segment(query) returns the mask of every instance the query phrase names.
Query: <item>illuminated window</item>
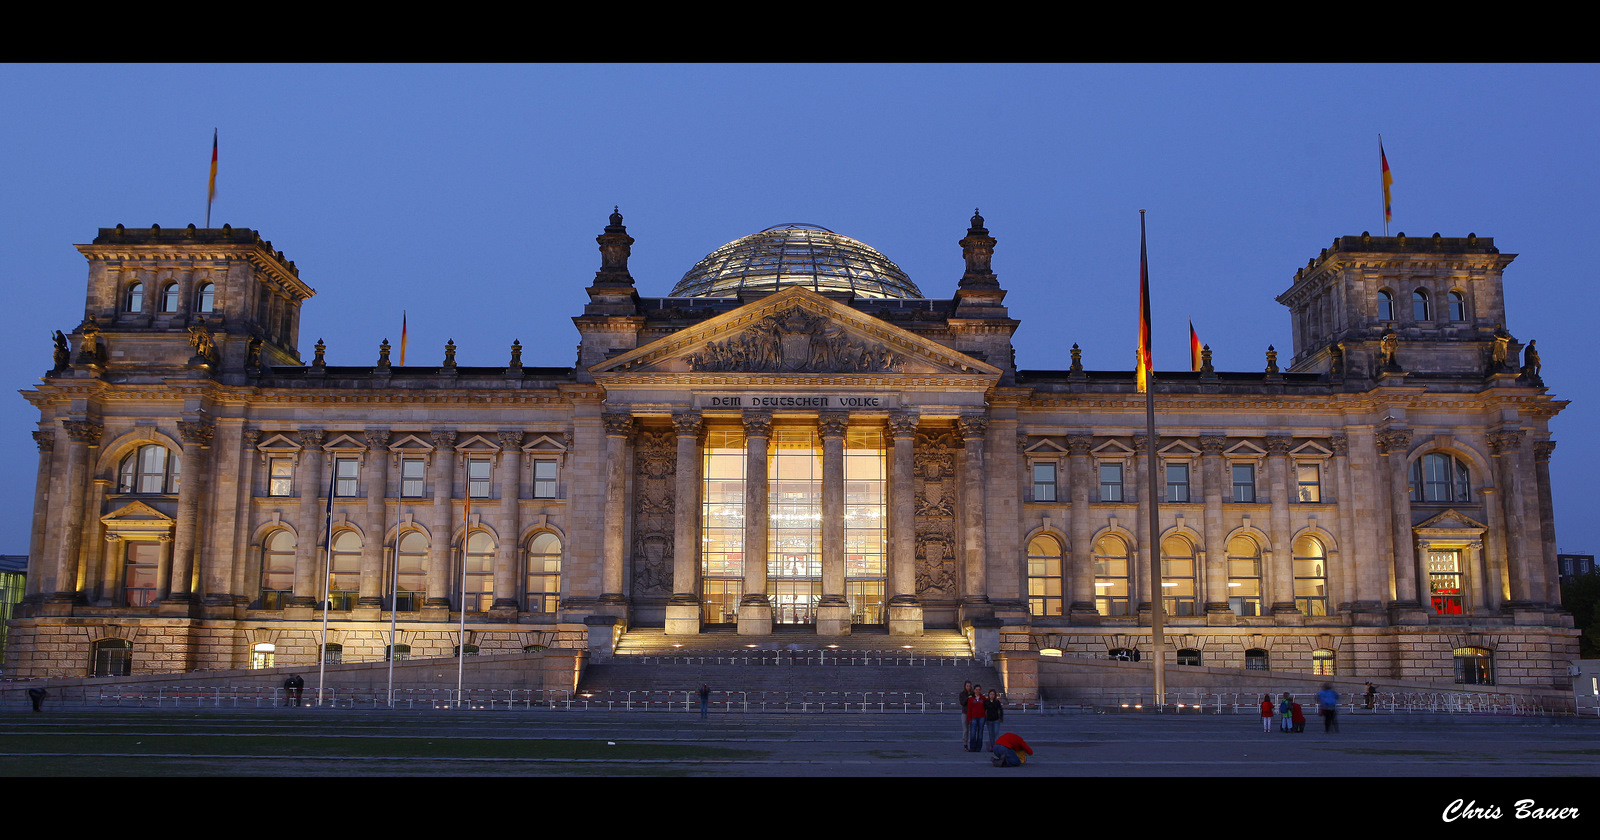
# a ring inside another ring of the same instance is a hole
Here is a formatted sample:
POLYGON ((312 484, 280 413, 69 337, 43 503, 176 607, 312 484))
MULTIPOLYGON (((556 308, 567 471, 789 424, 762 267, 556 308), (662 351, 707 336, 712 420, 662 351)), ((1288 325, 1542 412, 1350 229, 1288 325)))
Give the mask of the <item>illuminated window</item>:
POLYGON ((1032 464, 1033 482, 1033 501, 1040 502, 1053 502, 1057 501, 1056 462, 1036 462, 1032 464))
POLYGON ((293 496, 293 459, 286 457, 271 457, 269 461, 269 475, 268 496, 293 496))
POLYGON ((1120 502, 1124 501, 1123 492, 1123 468, 1121 464, 1109 463, 1103 463, 1099 465, 1100 485, 1099 501, 1104 502, 1120 502))
POLYGON ((294 578, 296 543, 294 535, 289 531, 279 529, 264 540, 260 582, 260 609, 275 610, 281 609, 292 593, 294 578))
POLYGON ((349 610, 355 607, 359 592, 362 540, 355 531, 347 530, 339 533, 334 539, 331 555, 332 568, 329 583, 329 610, 349 610))
POLYGON ((352 457, 340 457, 335 459, 335 496, 340 497, 353 497, 358 496, 359 459, 352 457))
POLYGON ((1326 553, 1323 545, 1316 537, 1304 536, 1293 542, 1294 597, 1297 609, 1306 616, 1327 616, 1328 612, 1326 553))
POLYGON ((1335 656, 1334 651, 1327 649, 1317 649, 1312 651, 1313 674, 1319 676, 1335 676, 1335 656))
POLYGON ((1261 552, 1256 542, 1249 537, 1239 536, 1229 541, 1227 548, 1228 586, 1227 594, 1230 610, 1239 616, 1257 616, 1263 614, 1261 592, 1261 552))
POLYGON ((487 458, 470 458, 467 463, 468 481, 468 493, 471 498, 482 499, 487 499, 491 497, 490 487, 491 475, 491 461, 487 458))
POLYGON ((132 607, 141 607, 154 605, 158 597, 157 575, 164 544, 157 542, 131 541, 126 544, 126 556, 123 592, 125 605, 132 607))
POLYGON ((533 461, 533 499, 552 499, 557 498, 557 460, 540 460, 533 461))
POLYGON ((845 442, 845 506, 846 598, 850 608, 852 624, 885 624, 887 555, 887 464, 884 437, 881 429, 869 427, 852 427, 847 430, 845 442))
POLYGON ((121 461, 118 472, 118 493, 156 494, 176 494, 179 489, 180 478, 179 471, 181 460, 177 455, 159 444, 149 444, 140 447, 121 461))
POLYGON ((1495 685, 1491 651, 1480 647, 1462 647, 1453 650, 1455 679, 1455 683, 1474 685, 1495 685))
POLYGON ((424 490, 425 462, 423 458, 407 457, 401 459, 401 497, 406 498, 418 498, 423 496, 424 490))
POLYGON ((162 287, 160 298, 160 311, 165 314, 175 313, 179 311, 180 296, 178 283, 174 282, 169 282, 162 287))
POLYGON ((1469 467, 1459 459, 1444 453, 1429 453, 1412 463, 1410 472, 1411 484, 1411 501, 1434 502, 1471 502, 1469 467))
POLYGON ((526 610, 531 613, 552 614, 557 612, 560 589, 560 578, 562 558, 562 543, 554 533, 544 532, 537 535, 530 541, 528 551, 528 576, 526 610))
POLYGON ((1111 535, 1103 536, 1096 544, 1093 561, 1095 578, 1094 584, 1096 609, 1103 616, 1125 616, 1129 614, 1128 577, 1128 546, 1121 538, 1111 535))
POLYGON ((428 537, 419 531, 407 531, 399 540, 396 553, 397 573, 397 589, 394 600, 394 611, 401 612, 417 611, 421 609, 426 590, 429 543, 428 537))
POLYGON ((91 654, 91 677, 127 676, 131 675, 132 646, 131 642, 119 639, 101 639, 93 643, 91 654))
POLYGON ((275 651, 275 645, 271 643, 258 643, 252 647, 251 668, 256 670, 274 667, 275 651))
POLYGON ((1297 489, 1297 500, 1302 503, 1316 503, 1321 501, 1320 484, 1320 465, 1313 463, 1300 463, 1296 465, 1297 489))
POLYGON ((1060 543, 1050 536, 1039 536, 1030 541, 1028 548, 1028 578, 1030 610, 1033 616, 1062 616, 1062 551, 1060 543))
POLYGON ((805 624, 814 623, 821 592, 821 568, 822 454, 818 432, 814 427, 774 425, 769 442, 768 469, 768 597, 772 604, 774 623, 805 624))
POLYGON ((1426 558, 1431 603, 1436 613, 1442 615, 1459 615, 1463 613, 1462 576, 1459 550, 1428 550, 1426 558))
POLYGON ((465 560, 465 591, 462 601, 464 609, 469 612, 486 612, 491 608, 493 600, 493 557, 495 546, 491 537, 482 531, 473 533, 467 538, 465 560))
POLYGON ((1196 616, 1196 567, 1194 546, 1183 537, 1170 537, 1162 543, 1161 586, 1164 612, 1170 616, 1196 616))
POLYGON ((742 593, 744 508, 746 454, 743 431, 735 427, 707 429, 703 452, 701 557, 702 601, 702 620, 708 624, 730 624, 736 621, 738 603, 742 593))

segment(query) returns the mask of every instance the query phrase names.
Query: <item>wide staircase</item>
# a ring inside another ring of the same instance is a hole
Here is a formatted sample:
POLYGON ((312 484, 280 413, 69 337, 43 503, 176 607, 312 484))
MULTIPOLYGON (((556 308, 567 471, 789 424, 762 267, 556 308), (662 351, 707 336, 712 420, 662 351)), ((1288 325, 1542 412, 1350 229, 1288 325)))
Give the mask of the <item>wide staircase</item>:
POLYGON ((808 628, 776 628, 771 636, 741 636, 729 629, 684 636, 668 635, 658 628, 637 628, 623 634, 612 662, 588 665, 577 693, 588 702, 628 708, 671 708, 694 704, 700 685, 710 686, 712 706, 717 709, 759 711, 855 708, 914 711, 952 709, 965 680, 996 689, 1001 685, 996 670, 973 656, 966 638, 956 630, 931 630, 919 637, 890 636, 885 630, 858 630, 847 636, 820 636, 808 628))

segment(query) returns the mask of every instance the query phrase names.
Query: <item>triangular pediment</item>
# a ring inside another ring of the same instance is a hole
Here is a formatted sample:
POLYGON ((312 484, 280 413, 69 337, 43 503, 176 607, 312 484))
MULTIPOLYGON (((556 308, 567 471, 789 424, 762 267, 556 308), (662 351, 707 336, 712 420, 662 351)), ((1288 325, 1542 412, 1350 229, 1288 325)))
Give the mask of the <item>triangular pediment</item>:
POLYGON ((113 533, 126 535, 131 532, 146 532, 157 533, 166 531, 172 527, 174 519, 142 502, 133 501, 101 517, 102 524, 113 533))
POLYGON ((764 377, 813 375, 878 377, 900 375, 970 379, 998 379, 1002 370, 806 289, 790 287, 590 367, 597 381, 617 381, 636 376, 713 375, 722 381, 744 375, 764 377))
POLYGON ((1436 532, 1459 531, 1478 533, 1485 531, 1487 526, 1453 509, 1449 509, 1432 517, 1416 526, 1414 530, 1420 534, 1424 532, 1436 532))

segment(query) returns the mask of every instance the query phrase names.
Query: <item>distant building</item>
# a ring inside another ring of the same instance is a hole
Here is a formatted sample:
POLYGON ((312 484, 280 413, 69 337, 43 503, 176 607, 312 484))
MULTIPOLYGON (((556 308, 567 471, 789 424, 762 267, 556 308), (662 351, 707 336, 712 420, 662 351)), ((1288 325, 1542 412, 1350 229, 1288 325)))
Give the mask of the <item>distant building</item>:
POLYGON ((1560 583, 1565 584, 1575 578, 1594 573, 1596 571, 1594 554, 1558 554, 1557 559, 1560 583))
MULTIPOLYGON (((951 298, 928 297, 888 258, 863 243, 812 225, 779 226, 729 243, 693 266, 665 297, 643 297, 627 265, 633 240, 616 213, 598 239, 602 260, 579 316, 576 366, 526 367, 515 343, 505 366, 463 367, 414 347, 402 368, 387 343, 329 365, 321 340, 303 360, 299 312, 313 294, 293 263, 250 229, 106 229, 80 250, 90 263, 84 321, 61 338, 54 365, 25 397, 39 412, 39 461, 27 602, 12 626, 18 675, 108 674, 316 663, 324 584, 333 613, 328 652, 348 663, 385 658, 391 609, 400 613, 397 655, 451 656, 462 609, 470 644, 486 654, 558 646, 607 651, 620 630, 646 626, 686 635, 721 627, 755 638, 792 624, 827 634, 966 628, 979 651, 1151 652, 1151 575, 1159 574, 1167 661, 1177 664, 1565 690, 1577 636, 1559 602, 1547 422, 1567 404, 1547 394, 1535 350, 1507 332, 1501 271, 1514 259, 1485 238, 1341 236, 1297 271, 1279 301, 1289 309, 1294 342, 1284 369, 1272 347, 1257 371, 1187 371, 1157 373, 1159 439, 1149 441, 1133 371, 1084 369, 1069 321, 1032 325, 1060 336, 1057 356, 1017 368, 1005 291, 990 265, 996 241, 975 215, 950 273, 951 298), (1147 510, 1159 499, 1160 539, 1148 539, 1147 510)), ((1097 359, 1130 359, 1133 330, 1125 347, 1092 348, 1097 359)))
POLYGON ((0 670, 5 666, 8 635, 8 627, 3 623, 13 617, 16 606, 23 601, 28 558, 24 555, 0 555, 0 670))

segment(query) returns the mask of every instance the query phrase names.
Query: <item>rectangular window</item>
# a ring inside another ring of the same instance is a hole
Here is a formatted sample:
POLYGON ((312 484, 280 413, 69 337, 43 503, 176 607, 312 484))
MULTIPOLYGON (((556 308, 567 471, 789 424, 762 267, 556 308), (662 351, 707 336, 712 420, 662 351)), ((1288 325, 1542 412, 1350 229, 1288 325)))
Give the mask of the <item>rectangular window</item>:
POLYGON ((484 499, 490 498, 490 484, 491 462, 488 458, 470 458, 467 463, 468 473, 468 493, 471 498, 484 499))
POLYGON ((1167 483, 1166 496, 1166 501, 1172 503, 1185 503, 1190 501, 1189 486, 1189 466, 1185 464, 1166 464, 1166 479, 1167 483))
POLYGON ((1255 475, 1254 465, 1250 464, 1232 464, 1232 500, 1236 502, 1251 503, 1256 502, 1255 475))
POLYGON ((534 460, 533 465, 533 498, 540 499, 552 499, 557 498, 557 462, 553 460, 534 460))
POLYGON ((1297 472, 1298 493, 1297 497, 1299 502, 1306 503, 1317 503, 1321 501, 1320 492, 1320 467, 1316 464, 1298 464, 1296 468, 1297 472))
POLYGON ((401 497, 416 498, 424 496, 424 489, 425 461, 421 458, 401 458, 401 497))
POLYGON ((269 459, 269 479, 268 496, 293 496, 293 462, 291 458, 285 457, 274 457, 269 459))
POLYGON ((358 492, 359 459, 351 457, 341 457, 335 459, 335 497, 355 497, 358 492))
POLYGON ((1099 468, 1100 476, 1100 492, 1099 501, 1104 502, 1123 502, 1123 470, 1121 464, 1101 464, 1099 468))
POLYGON ((1056 462, 1038 462, 1033 464, 1033 500, 1037 502, 1053 502, 1057 501, 1056 490, 1056 462))

